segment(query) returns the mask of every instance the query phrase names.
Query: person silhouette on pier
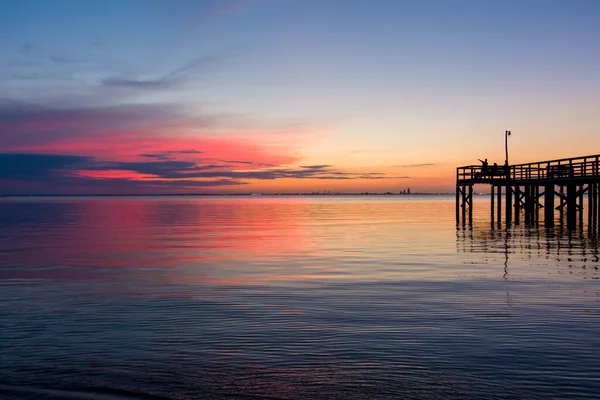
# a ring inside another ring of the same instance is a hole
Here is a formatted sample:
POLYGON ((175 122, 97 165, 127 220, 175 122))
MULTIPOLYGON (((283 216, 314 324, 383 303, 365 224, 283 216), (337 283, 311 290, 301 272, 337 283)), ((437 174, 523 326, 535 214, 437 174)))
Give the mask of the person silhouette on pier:
POLYGON ((496 163, 494 163, 492 168, 491 175, 493 176, 497 176, 498 174, 498 164, 496 163))
POLYGON ((487 157, 485 160, 477 159, 482 163, 482 167, 481 172, 479 175, 479 177, 485 177, 488 173, 488 162, 487 157))

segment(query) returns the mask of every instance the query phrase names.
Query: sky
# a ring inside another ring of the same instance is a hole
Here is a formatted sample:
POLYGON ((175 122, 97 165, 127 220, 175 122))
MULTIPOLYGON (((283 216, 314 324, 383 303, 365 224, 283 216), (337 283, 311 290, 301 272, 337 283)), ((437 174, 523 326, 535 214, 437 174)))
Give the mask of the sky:
POLYGON ((478 159, 504 163, 504 130, 511 130, 509 141, 510 164, 598 154, 600 147, 600 0, 52 0, 0 0, 0 194, 85 194, 371 192, 454 192, 456 167, 480 163, 478 159))

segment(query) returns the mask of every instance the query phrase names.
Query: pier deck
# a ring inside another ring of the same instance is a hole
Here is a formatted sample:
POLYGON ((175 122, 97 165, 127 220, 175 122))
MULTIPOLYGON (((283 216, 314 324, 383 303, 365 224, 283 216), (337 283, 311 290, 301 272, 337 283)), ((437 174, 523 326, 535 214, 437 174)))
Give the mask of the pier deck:
POLYGON ((472 224, 473 192, 473 185, 486 184, 491 186, 491 220, 501 225, 503 208, 506 224, 520 224, 522 214, 526 223, 534 223, 539 221, 539 211, 544 207, 544 222, 546 226, 554 226, 555 210, 559 211, 561 218, 566 211, 567 228, 577 227, 578 214, 581 225, 583 220, 584 194, 587 193, 588 225, 589 229, 596 229, 600 212, 600 154, 595 155, 511 165, 470 165, 457 168, 456 179, 456 214, 457 224, 472 224), (555 197, 560 201, 555 206, 555 197), (505 207, 501 206, 504 197, 505 207))

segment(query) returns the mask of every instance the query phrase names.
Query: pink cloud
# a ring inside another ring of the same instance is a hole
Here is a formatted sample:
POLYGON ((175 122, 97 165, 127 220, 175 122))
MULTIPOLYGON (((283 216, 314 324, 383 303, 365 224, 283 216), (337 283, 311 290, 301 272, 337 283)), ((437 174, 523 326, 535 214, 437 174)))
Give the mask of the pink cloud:
MULTIPOLYGON (((228 125, 228 117, 206 116, 187 116, 182 114, 180 109, 171 105, 125 105, 121 107, 56 109, 28 105, 0 104, 0 146, 8 152, 49 153, 93 157, 99 159, 124 162, 141 161, 145 154, 169 154, 170 159, 205 163, 217 160, 236 160, 241 162, 232 164, 247 169, 256 169, 263 165, 284 165, 299 161, 300 144, 274 143, 267 138, 279 135, 278 129, 259 131, 254 124, 225 133, 218 127, 228 125)), ((238 119, 233 125, 239 124, 238 119)))
POLYGON ((70 175, 72 176, 88 178, 99 179, 115 179, 142 180, 148 180, 157 178, 153 175, 149 174, 144 174, 132 171, 126 170, 76 170, 70 175))
POLYGON ((255 143, 248 139, 243 141, 235 138, 208 138, 194 139, 178 136, 170 137, 154 135, 150 132, 121 133, 114 132, 98 137, 75 139, 71 138, 58 140, 50 143, 13 146, 8 150, 26 152, 55 153, 69 155, 82 155, 117 161, 139 161, 143 159, 145 154, 156 154, 167 153, 176 154, 177 160, 193 161, 201 163, 212 160, 238 160, 244 162, 243 169, 253 169, 258 168, 262 165, 283 165, 295 163, 301 160, 297 150, 284 148, 280 146, 272 146, 255 143))

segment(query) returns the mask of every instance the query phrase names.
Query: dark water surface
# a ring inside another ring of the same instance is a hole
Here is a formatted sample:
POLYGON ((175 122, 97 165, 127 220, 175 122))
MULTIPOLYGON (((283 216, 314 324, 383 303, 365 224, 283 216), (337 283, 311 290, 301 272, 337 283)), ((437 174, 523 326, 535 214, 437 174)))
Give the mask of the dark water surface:
POLYGON ((598 241, 584 229, 572 233, 519 226, 506 230, 490 229, 485 199, 476 199, 475 228, 456 231, 453 197, 262 197, 52 198, 0 198, 0 397, 13 399, 560 399, 598 398, 600 394, 600 282, 598 241))

